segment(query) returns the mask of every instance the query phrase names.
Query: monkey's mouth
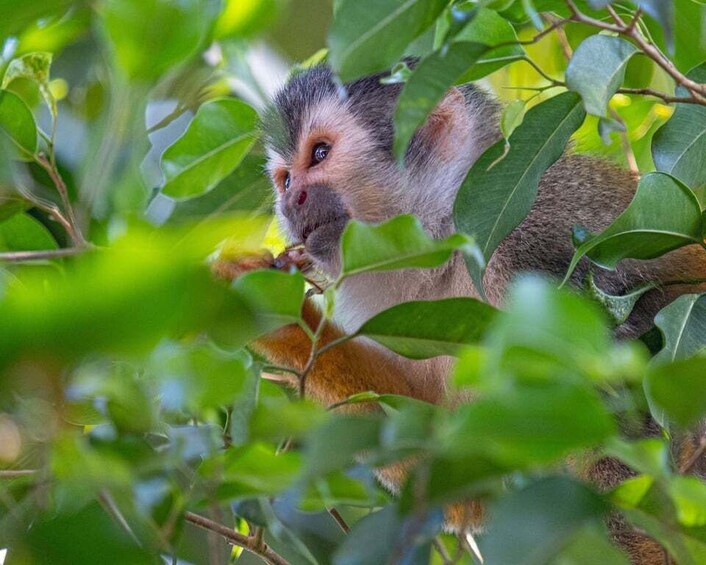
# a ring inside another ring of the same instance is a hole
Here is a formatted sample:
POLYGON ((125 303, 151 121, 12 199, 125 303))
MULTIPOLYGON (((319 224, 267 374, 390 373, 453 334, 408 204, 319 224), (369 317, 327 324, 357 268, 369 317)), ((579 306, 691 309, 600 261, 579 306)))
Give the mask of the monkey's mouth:
POLYGON ((301 239, 305 245, 312 235, 318 235, 318 233, 329 232, 331 236, 336 235, 336 232, 342 232, 344 227, 348 220, 348 216, 340 216, 330 220, 318 222, 306 225, 303 229, 301 239))

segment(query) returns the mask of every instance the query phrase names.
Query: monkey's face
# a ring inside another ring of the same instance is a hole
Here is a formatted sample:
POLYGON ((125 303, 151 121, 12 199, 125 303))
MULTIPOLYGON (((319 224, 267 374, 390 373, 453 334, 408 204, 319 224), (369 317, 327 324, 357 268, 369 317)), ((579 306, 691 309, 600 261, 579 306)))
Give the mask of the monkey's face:
POLYGON ((352 218, 373 222, 380 221, 389 215, 394 198, 390 189, 397 184, 398 169, 390 156, 385 153, 349 110, 347 104, 336 97, 328 97, 308 107, 296 120, 298 126, 291 136, 289 150, 276 149, 270 144, 268 167, 276 193, 276 212, 291 244, 303 243, 308 253, 326 269, 337 270, 339 241, 346 224, 352 218))

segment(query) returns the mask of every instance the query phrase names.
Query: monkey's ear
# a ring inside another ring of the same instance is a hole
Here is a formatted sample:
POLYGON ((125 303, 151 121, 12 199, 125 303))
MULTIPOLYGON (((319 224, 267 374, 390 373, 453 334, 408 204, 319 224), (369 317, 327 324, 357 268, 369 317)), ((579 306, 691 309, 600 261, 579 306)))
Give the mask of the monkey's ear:
POLYGON ((452 87, 428 117, 426 123, 418 129, 417 136, 423 144, 433 148, 438 152, 446 153, 450 151, 452 157, 459 148, 458 144, 463 142, 470 129, 470 118, 468 114, 465 97, 459 88, 452 87))

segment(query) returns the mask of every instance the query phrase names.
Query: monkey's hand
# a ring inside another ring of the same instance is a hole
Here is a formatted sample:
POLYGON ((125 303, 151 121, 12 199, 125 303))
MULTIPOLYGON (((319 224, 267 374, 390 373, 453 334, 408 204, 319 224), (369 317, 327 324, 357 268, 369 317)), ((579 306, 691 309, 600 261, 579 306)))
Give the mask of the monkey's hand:
POLYGON ((269 251, 263 250, 258 253, 248 254, 235 258, 218 257, 211 265, 212 272, 219 278, 231 281, 250 271, 262 269, 275 269, 288 271, 294 268, 304 273, 310 270, 312 266, 312 262, 302 247, 288 248, 275 258, 269 251))

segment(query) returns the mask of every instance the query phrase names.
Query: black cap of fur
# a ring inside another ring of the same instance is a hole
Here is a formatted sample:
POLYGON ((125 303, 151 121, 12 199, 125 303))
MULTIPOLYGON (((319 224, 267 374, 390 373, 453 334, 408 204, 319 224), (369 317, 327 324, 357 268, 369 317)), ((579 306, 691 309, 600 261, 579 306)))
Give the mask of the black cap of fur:
POLYGON ((262 118, 262 127, 266 144, 282 155, 289 156, 295 151, 295 144, 305 116, 323 101, 330 98, 347 98, 351 112, 372 135, 382 148, 391 149, 393 140, 392 114, 402 86, 398 84, 382 85, 379 80, 390 73, 380 73, 364 77, 338 88, 333 73, 328 66, 320 64, 292 76, 285 86, 278 92, 262 118))

